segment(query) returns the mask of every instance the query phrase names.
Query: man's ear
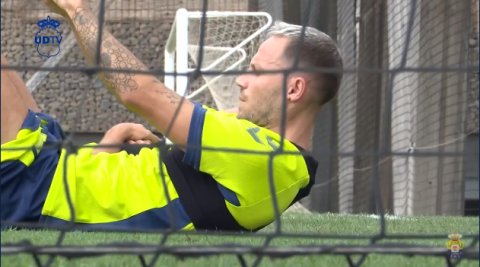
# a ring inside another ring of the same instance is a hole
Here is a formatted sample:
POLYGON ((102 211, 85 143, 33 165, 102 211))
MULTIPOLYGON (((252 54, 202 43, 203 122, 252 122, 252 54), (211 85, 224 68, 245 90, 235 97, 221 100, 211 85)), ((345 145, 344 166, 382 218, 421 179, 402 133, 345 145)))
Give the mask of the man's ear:
POLYGON ((299 100, 305 93, 306 89, 306 80, 304 77, 300 76, 293 76, 287 84, 288 88, 287 89, 287 99, 290 101, 295 102, 299 100))

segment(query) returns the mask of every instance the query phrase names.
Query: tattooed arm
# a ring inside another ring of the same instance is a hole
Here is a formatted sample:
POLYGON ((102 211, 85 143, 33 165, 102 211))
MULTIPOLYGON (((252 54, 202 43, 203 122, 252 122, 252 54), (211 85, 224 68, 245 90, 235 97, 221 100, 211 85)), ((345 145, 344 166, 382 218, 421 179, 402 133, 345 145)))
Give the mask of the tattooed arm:
MULTIPOLYGON (((164 133, 168 127, 174 116, 176 109, 179 108, 182 97, 168 88, 152 75, 105 72, 99 75, 105 85, 116 97, 121 102, 131 111, 137 114, 157 128, 159 132, 164 133)), ((97 15, 96 17, 84 3, 79 5, 65 8, 69 21, 79 43, 88 61, 94 65, 97 48, 98 36, 98 28, 97 15)), ((103 29, 103 36, 101 44, 100 59, 100 66, 107 68, 117 68, 139 70, 148 70, 148 68, 109 33, 103 29)), ((173 142, 179 144, 186 144, 188 136, 191 118, 193 113, 193 104, 187 100, 184 100, 168 138, 173 142)))

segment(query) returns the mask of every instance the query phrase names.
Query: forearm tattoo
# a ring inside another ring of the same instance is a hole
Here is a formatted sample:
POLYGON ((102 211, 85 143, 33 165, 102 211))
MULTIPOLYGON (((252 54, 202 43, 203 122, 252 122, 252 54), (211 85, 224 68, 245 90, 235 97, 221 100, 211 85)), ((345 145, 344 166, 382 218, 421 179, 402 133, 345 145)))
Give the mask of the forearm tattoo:
MULTIPOLYGON (((137 58, 107 32, 103 30, 100 58, 100 66, 104 68, 142 70, 149 70, 137 58)), ((80 39, 80 41, 83 45, 90 58, 94 59, 97 53, 98 35, 98 22, 93 13, 80 7, 76 9, 75 13, 72 17, 72 21, 74 24, 80 39)), ((126 93, 138 89, 138 85, 134 78, 135 74, 123 73, 115 73, 110 72, 106 73, 103 73, 104 81, 107 88, 117 93, 126 93)))
MULTIPOLYGON (((156 93, 164 96, 169 100, 171 104, 179 104, 182 99, 182 97, 175 92, 169 89, 165 89, 167 90, 155 90, 156 93)), ((152 82, 155 83, 159 84, 161 83, 157 80, 153 80, 152 82)), ((189 103, 188 101, 187 104, 189 103)))

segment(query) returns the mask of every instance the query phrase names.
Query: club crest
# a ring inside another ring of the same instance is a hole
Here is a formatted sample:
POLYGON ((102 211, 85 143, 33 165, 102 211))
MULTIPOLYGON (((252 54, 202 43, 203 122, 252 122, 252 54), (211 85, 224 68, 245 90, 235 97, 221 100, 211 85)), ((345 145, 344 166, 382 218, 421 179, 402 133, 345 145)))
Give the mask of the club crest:
POLYGON ((34 38, 37 45, 37 51, 41 56, 49 58, 58 55, 60 51, 60 45, 63 38, 61 34, 57 29, 60 25, 60 22, 54 19, 51 19, 49 15, 46 19, 38 21, 37 26, 41 28, 36 34, 34 38))
POLYGON ((450 240, 451 241, 447 242, 448 253, 449 257, 453 259, 457 259, 461 258, 462 254, 463 246, 464 246, 462 241, 460 241, 460 238, 462 238, 462 235, 458 234, 455 232, 452 234, 448 235, 448 237, 450 240))

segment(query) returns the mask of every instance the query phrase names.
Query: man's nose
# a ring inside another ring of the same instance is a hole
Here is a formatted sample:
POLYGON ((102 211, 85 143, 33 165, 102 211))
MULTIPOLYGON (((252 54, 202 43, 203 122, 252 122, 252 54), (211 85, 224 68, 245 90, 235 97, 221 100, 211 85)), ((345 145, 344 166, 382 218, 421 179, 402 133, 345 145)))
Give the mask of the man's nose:
POLYGON ((235 81, 237 85, 241 90, 245 90, 247 88, 248 84, 248 82, 245 76, 243 75, 239 77, 235 81))

